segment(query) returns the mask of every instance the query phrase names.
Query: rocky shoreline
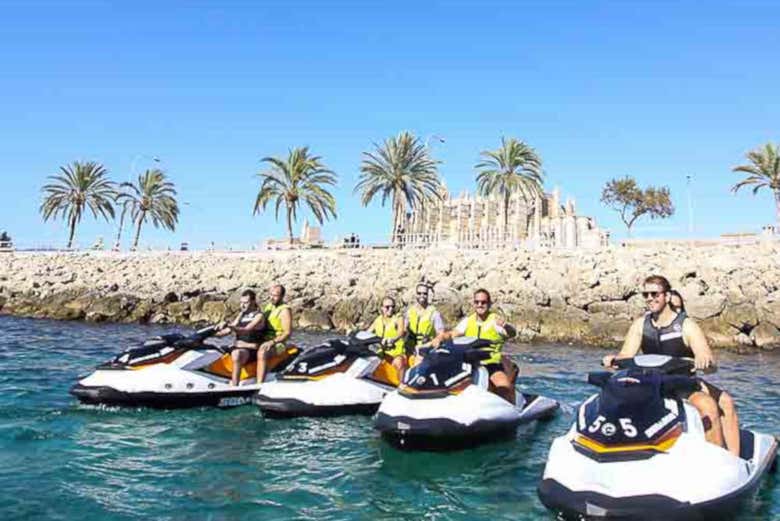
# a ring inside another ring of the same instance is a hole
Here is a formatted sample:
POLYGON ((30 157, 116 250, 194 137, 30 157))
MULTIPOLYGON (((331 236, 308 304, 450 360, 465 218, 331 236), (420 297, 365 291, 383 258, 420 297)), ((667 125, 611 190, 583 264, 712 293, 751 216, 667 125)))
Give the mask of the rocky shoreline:
POLYGON ((598 346, 617 346, 633 318, 641 315, 645 306, 637 290, 644 277, 655 272, 665 275, 684 296, 689 314, 699 320, 713 347, 772 349, 780 345, 780 246, 776 242, 745 245, 694 246, 655 242, 646 247, 614 247, 596 252, 588 251, 334 250, 240 253, 17 253, 0 253, 0 313, 68 320, 194 324, 214 322, 237 312, 239 292, 248 287, 258 289, 262 298, 272 281, 285 284, 298 328, 343 331, 368 325, 377 313, 379 299, 387 293, 396 296, 404 305, 412 301, 415 284, 422 278, 434 284, 435 303, 450 325, 469 310, 471 292, 479 286, 490 290, 499 310, 519 329, 522 341, 567 342, 598 346))

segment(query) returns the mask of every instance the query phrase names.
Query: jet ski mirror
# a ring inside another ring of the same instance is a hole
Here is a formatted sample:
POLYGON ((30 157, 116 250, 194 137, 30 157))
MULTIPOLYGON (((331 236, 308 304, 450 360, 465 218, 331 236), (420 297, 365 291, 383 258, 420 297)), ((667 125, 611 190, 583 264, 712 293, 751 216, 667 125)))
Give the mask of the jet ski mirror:
POLYGON ((599 387, 603 387, 612 375, 612 372, 602 371, 592 372, 588 373, 587 378, 587 383, 599 387))

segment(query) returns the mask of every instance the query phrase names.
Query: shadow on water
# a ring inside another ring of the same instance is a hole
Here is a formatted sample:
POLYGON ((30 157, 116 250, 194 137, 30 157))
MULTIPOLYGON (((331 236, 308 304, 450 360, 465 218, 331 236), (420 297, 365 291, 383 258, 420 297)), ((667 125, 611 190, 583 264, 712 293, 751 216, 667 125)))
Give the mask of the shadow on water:
MULTIPOLYGON (((401 452, 381 441, 369 417, 353 416, 334 418, 266 420, 253 405, 229 410, 207 409, 164 411, 79 406, 67 392, 76 379, 129 344, 172 328, 27 320, 0 316, 0 493, 1 519, 79 519, 85 521, 112 519, 398 519, 553 519, 535 496, 551 439, 565 432, 573 418, 574 406, 595 391, 583 382, 587 371, 597 369, 603 351, 567 346, 518 346, 512 353, 522 366, 521 389, 559 399, 563 407, 552 420, 520 427, 516 439, 452 453, 401 452), (32 367, 47 367, 44 378, 30 372, 32 367)), ((771 352, 747 357, 723 352, 717 382, 735 394, 744 424, 769 432, 780 433, 780 358, 771 352)), ((780 519, 780 487, 774 475, 763 484, 739 520, 780 519)), ((326 335, 306 335, 297 339, 304 344, 320 343, 326 335)))

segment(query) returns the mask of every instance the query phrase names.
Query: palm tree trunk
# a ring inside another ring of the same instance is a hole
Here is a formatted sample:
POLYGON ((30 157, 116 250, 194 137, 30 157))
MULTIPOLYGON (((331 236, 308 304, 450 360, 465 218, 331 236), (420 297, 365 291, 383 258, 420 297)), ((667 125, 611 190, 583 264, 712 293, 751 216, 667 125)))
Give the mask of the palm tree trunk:
POLYGON ((69 222, 70 228, 69 237, 67 245, 67 249, 71 249, 75 233, 76 223, 75 219, 71 219, 70 224, 69 222))
POLYGON ((133 250, 137 249, 140 236, 141 227, 144 219, 145 217, 145 212, 143 211, 139 213, 138 218, 138 222, 137 224, 135 237, 133 245, 133 250))
POLYGON ((292 247, 293 243, 292 219, 292 210, 291 205, 290 207, 288 202, 287 209, 287 226, 290 246, 292 247))
POLYGON ((510 202, 510 194, 506 193, 504 198, 503 227, 504 237, 501 238, 501 242, 504 242, 506 240, 508 233, 508 213, 510 202))
POLYGON ((115 247, 116 251, 120 249, 121 240, 121 236, 123 229, 123 225, 127 208, 126 206, 123 206, 122 213, 121 211, 119 226, 116 238, 115 247))
POLYGON ((396 245, 399 239, 398 235, 399 229, 399 220, 398 201, 398 197, 394 193, 392 203, 392 214, 391 237, 391 245, 396 245))
POLYGON ((775 190, 774 192, 776 207, 776 214, 777 226, 774 232, 780 234, 780 190, 775 190))

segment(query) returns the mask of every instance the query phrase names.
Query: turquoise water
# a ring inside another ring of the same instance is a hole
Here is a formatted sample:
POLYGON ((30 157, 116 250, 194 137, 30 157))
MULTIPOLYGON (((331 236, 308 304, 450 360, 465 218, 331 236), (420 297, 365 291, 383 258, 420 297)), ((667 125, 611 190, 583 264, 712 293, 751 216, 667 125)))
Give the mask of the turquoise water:
MULTIPOLYGON (((602 352, 571 346, 524 346, 513 350, 522 367, 528 389, 562 400, 563 412, 551 422, 520 428, 516 440, 456 453, 402 453, 385 446, 372 429, 370 417, 282 420, 265 420, 254 407, 168 411, 105 409, 81 406, 66 391, 78 378, 128 344, 173 328, 121 325, 97 325, 0 317, 0 519, 178 519, 236 520, 241 519, 554 519, 538 501, 535 490, 551 439, 567 429, 574 406, 592 392, 583 382, 584 373, 595 368, 602 352)), ((721 354, 721 373, 712 379, 735 393, 744 423, 766 432, 780 433, 780 356, 772 353, 746 356, 721 354)), ((780 483, 771 475, 740 519, 780 519, 780 483)), ((301 343, 319 341, 323 336, 298 336, 301 343)))

